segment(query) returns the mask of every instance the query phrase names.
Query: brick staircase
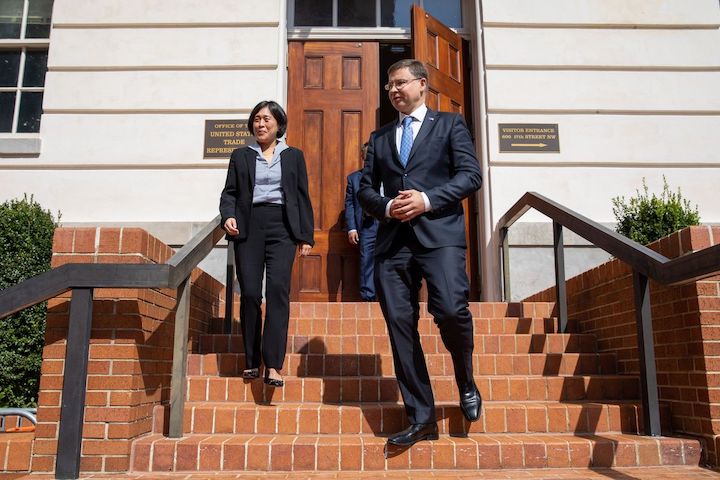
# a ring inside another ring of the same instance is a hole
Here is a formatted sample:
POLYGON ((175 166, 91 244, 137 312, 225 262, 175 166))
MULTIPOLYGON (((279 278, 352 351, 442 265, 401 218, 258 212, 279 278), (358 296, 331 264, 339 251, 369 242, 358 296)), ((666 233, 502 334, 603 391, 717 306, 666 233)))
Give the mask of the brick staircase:
MULTIPOLYGON (((614 467, 699 465, 701 450, 699 441, 679 438, 640 436, 643 415, 639 403, 639 378, 616 374, 614 354, 598 353, 594 336, 577 333, 557 333, 557 321, 551 317, 552 303, 471 304, 475 321, 475 379, 484 401, 482 418, 470 425, 460 412, 450 356, 444 349, 437 329, 424 308, 419 327, 433 385, 441 435, 438 441, 418 443, 410 449, 386 448, 386 436, 408 426, 393 371, 393 363, 385 325, 378 304, 356 303, 305 303, 292 305, 284 389, 265 387, 261 380, 246 381, 238 376, 244 365, 241 336, 210 334, 200 337, 199 350, 189 356, 184 438, 166 438, 168 407, 155 407, 153 433, 133 442, 131 468, 134 472, 251 471, 328 471, 461 469, 614 467)), ((669 431, 669 411, 662 410, 663 431, 669 431)))

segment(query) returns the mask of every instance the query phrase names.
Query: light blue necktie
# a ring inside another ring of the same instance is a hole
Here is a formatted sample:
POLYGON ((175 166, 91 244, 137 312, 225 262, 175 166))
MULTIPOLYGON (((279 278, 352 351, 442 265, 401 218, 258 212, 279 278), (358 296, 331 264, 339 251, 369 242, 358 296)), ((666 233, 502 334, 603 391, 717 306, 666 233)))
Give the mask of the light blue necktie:
POLYGON ((411 126, 410 126, 414 118, 410 116, 406 116, 402 122, 403 129, 401 138, 400 151, 400 160, 403 167, 406 167, 409 157, 413 142, 413 135, 411 126))

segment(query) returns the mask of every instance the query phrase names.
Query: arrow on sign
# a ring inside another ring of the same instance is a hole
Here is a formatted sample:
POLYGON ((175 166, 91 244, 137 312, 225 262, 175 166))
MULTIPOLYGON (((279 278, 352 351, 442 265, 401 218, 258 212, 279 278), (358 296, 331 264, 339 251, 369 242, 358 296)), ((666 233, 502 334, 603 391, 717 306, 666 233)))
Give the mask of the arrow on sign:
POLYGON ((512 143, 511 146, 520 147, 545 147, 549 145, 542 143, 541 143, 512 143))

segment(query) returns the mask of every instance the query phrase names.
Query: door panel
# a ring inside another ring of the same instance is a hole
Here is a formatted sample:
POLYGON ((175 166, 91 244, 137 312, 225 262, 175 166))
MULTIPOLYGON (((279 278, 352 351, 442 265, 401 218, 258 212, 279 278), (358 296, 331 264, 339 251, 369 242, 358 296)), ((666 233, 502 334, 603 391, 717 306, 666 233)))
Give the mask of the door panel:
POLYGON ((456 112, 464 114, 463 61, 461 37, 452 30, 430 15, 415 4, 412 8, 412 34, 413 54, 415 58, 425 63, 429 73, 428 107, 435 110, 456 112))
POLYGON ((344 198, 347 175, 362 166, 359 149, 376 127, 376 110, 378 106, 378 59, 379 45, 375 42, 290 42, 288 63, 289 91, 288 113, 289 121, 287 143, 303 150, 308 167, 309 185, 314 212, 316 246, 308 257, 298 259, 294 269, 291 298, 295 301, 348 301, 359 300, 357 248, 348 244, 344 224, 344 198))
MULTIPOLYGON (((413 56, 424 63, 428 71, 428 92, 426 96, 426 105, 433 110, 455 112, 465 116, 467 122, 471 123, 464 105, 465 101, 463 47, 461 37, 449 28, 414 4, 412 10, 412 38, 413 56)), ((467 252, 467 271, 471 286, 470 300, 480 300, 479 259, 477 236, 477 224, 478 224, 475 194, 462 202, 465 213, 466 239, 468 247, 467 252)))

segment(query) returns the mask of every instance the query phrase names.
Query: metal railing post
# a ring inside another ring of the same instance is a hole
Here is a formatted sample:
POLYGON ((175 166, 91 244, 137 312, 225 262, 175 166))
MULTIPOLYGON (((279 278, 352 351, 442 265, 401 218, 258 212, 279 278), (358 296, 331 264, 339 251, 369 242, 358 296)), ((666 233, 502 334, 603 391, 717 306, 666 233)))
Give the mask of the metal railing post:
POLYGON ((649 281, 648 277, 634 270, 633 275, 636 317, 640 368, 644 431, 646 435, 655 436, 661 436, 661 430, 656 369, 650 297, 649 281))
POLYGON ((504 302, 511 302, 510 269, 508 229, 508 227, 500 228, 500 244, 502 249, 502 253, 501 257, 502 261, 502 268, 503 288, 502 290, 504 302))
POLYGON ((226 281, 225 293, 226 293, 225 303, 224 334, 231 334, 232 332, 233 309, 234 295, 235 267, 234 244, 233 240, 227 240, 226 281))
POLYGON ((177 287, 177 306, 175 316, 175 323, 170 401, 169 438, 181 438, 183 434, 183 423, 186 383, 187 363, 187 351, 190 305, 190 296, 191 282, 189 276, 177 287))
POLYGON ((79 479, 83 424, 87 382, 88 360, 92 320, 93 288, 74 288, 72 292, 66 348, 61 409, 59 428, 55 479, 79 479))
POLYGON ((556 304, 558 312, 559 329, 560 333, 565 333, 567 329, 568 317, 564 255, 563 226, 557 222, 553 221, 553 243, 555 272, 556 294, 556 304))

